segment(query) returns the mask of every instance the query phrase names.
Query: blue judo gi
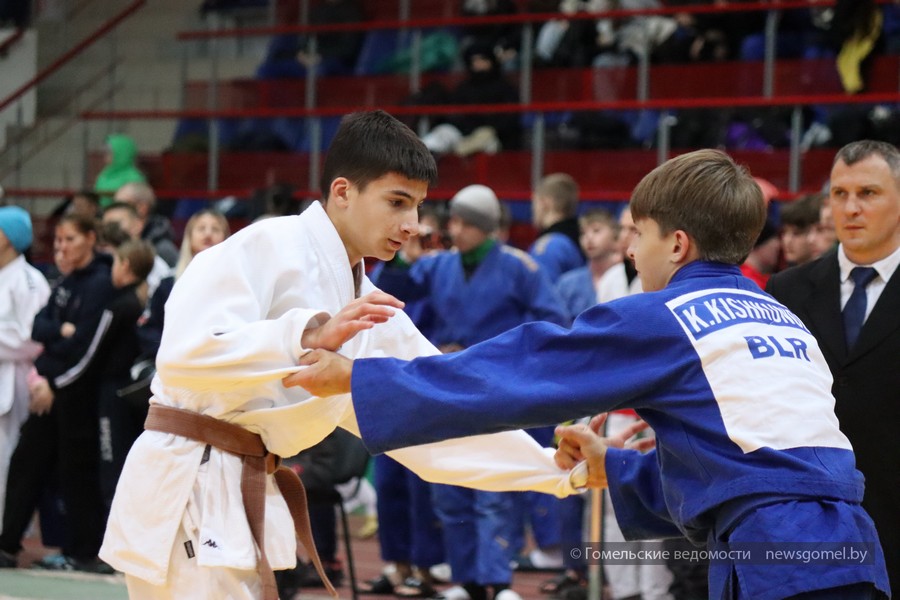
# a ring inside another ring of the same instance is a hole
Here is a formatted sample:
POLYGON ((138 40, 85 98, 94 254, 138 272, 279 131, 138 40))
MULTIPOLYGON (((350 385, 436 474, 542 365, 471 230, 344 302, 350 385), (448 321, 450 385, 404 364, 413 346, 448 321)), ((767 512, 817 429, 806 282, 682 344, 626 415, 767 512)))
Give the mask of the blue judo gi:
MULTIPOLYGON (((424 256, 407 269, 387 265, 378 273, 377 286, 406 302, 416 302, 427 299, 432 318, 427 335, 434 345, 455 344, 467 347, 529 321, 540 320, 563 325, 570 321, 549 280, 532 258, 522 251, 500 244, 494 244, 476 267, 467 274, 460 253, 454 250, 424 256)), ((510 550, 518 550, 523 538, 521 523, 525 512, 532 506, 539 518, 532 520, 536 538, 546 546, 558 545, 560 528, 557 499, 543 494, 522 493, 513 495, 441 485, 434 487, 434 509, 443 521, 447 555, 455 581, 485 584, 510 583, 510 550)), ((546 436, 545 444, 553 433, 546 428, 529 433, 546 436)))
POLYGON ((542 322, 524 325, 460 353, 402 361, 394 359, 357 359, 352 376, 353 401, 364 442, 373 453, 436 440, 563 421, 613 409, 632 408, 657 432, 657 449, 646 454, 610 448, 605 466, 618 523, 628 540, 684 536, 709 548, 755 544, 778 550, 858 543, 871 550, 867 561, 830 563, 794 560, 763 564, 754 547, 751 561, 730 557, 710 564, 710 598, 773 600, 809 591, 869 582, 889 594, 883 554, 872 521, 860 505, 864 488, 848 439, 840 432, 834 412, 830 372, 816 341, 798 318, 742 275, 736 266, 694 261, 678 271, 665 289, 598 305, 581 314, 570 330, 542 322))

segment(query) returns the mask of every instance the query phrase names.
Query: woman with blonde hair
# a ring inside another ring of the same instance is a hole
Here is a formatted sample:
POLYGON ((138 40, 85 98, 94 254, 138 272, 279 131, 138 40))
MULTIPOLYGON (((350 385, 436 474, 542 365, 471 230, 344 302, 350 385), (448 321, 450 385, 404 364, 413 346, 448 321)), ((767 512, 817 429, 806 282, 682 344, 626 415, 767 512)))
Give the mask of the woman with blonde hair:
POLYGON ((228 222, 224 214, 214 209, 204 209, 191 216, 186 225, 181 246, 179 258, 173 274, 176 279, 181 276, 188 265, 196 254, 223 241, 231 234, 228 222))

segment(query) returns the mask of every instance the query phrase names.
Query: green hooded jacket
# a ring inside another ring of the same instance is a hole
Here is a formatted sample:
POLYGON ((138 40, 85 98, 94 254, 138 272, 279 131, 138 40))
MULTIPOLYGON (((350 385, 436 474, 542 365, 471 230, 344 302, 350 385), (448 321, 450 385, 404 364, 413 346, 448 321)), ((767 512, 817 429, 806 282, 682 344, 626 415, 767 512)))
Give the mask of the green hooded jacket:
POLYGON ((110 134, 107 139, 106 144, 110 152, 111 160, 101 171, 98 175, 95 184, 95 191, 101 195, 101 206, 105 207, 112 202, 112 197, 118 189, 126 183, 139 182, 146 182, 146 178, 135 164, 137 152, 134 141, 129 137, 123 134, 110 134))

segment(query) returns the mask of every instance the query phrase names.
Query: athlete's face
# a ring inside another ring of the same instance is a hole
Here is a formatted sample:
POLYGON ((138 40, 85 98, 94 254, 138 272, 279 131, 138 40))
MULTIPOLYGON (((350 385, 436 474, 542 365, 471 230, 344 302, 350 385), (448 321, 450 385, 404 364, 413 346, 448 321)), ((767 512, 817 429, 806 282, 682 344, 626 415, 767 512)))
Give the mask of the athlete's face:
POLYGON ((680 266, 677 263, 677 249, 678 243, 674 232, 662 236, 658 223, 649 217, 635 221, 635 230, 627 255, 633 260, 644 291, 657 291, 663 289, 680 266))
POLYGON ((404 243, 412 236, 418 235, 418 209, 426 196, 429 184, 425 181, 411 180, 397 173, 389 173, 371 182, 362 189, 345 178, 336 178, 332 184, 327 210, 346 247, 351 264, 355 265, 365 256, 387 261, 392 259, 404 243))

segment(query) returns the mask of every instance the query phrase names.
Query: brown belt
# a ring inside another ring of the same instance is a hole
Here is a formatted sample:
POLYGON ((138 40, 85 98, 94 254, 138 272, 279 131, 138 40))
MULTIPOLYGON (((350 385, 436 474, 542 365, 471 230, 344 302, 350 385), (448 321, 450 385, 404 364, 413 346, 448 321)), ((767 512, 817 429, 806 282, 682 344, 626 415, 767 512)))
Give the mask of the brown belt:
POLYGON ((258 571, 262 582, 264 600, 278 600, 278 593, 274 575, 266 554, 264 536, 266 475, 272 473, 293 517, 296 535, 306 550, 327 590, 336 599, 338 594, 325 574, 312 537, 305 490, 298 476, 291 470, 280 465, 280 457, 268 452, 260 436, 235 425, 201 414, 177 408, 151 405, 144 427, 148 430, 174 434, 213 446, 242 458, 241 492, 245 511, 254 540, 259 550, 258 571))

